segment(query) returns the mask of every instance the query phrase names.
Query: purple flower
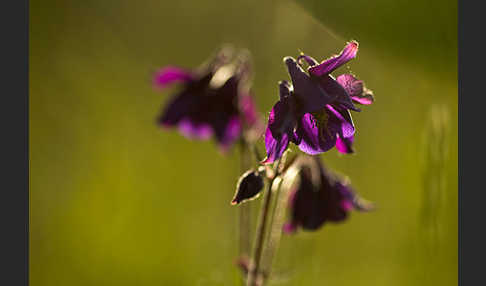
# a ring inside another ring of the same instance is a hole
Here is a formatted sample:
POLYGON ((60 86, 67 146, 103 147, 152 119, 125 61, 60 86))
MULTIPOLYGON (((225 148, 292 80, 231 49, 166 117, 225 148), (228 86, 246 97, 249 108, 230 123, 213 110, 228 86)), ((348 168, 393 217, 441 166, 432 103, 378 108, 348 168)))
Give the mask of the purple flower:
POLYGON ((156 87, 164 88, 173 83, 180 83, 181 88, 172 98, 170 102, 166 105, 158 119, 159 125, 169 128, 177 128, 185 137, 199 139, 207 139, 214 136, 221 149, 225 152, 242 134, 244 127, 250 128, 258 123, 258 116, 250 92, 249 83, 249 59, 240 57, 238 61, 231 61, 231 57, 227 50, 221 50, 208 64, 197 70, 187 70, 182 68, 171 66, 164 67, 157 72, 154 78, 154 83, 156 87))
POLYGON ((335 79, 330 73, 356 56, 358 43, 353 41, 347 44, 340 54, 324 61, 320 64, 310 56, 302 55, 296 60, 291 57, 285 57, 284 61, 287 66, 292 81, 292 85, 285 81, 280 83, 280 99, 273 107, 269 117, 265 138, 267 157, 262 163, 266 164, 271 163, 280 158, 290 142, 296 144, 303 152, 313 155, 327 151, 335 146, 342 153, 352 153, 355 129, 349 110, 360 111, 353 103, 370 104, 374 101, 372 91, 365 88, 363 82, 359 80, 350 74, 344 74, 335 79), (301 61, 305 61, 309 66, 306 73, 302 67, 301 61))
POLYGON ((290 195, 289 202, 291 216, 289 222, 284 225, 284 231, 288 233, 294 232, 300 227, 305 230, 316 230, 323 226, 326 222, 341 222, 348 218, 349 213, 353 208, 362 211, 367 211, 372 209, 372 205, 355 194, 348 182, 337 177, 324 168, 319 158, 315 157, 306 157, 300 161, 300 178, 297 185, 290 195))

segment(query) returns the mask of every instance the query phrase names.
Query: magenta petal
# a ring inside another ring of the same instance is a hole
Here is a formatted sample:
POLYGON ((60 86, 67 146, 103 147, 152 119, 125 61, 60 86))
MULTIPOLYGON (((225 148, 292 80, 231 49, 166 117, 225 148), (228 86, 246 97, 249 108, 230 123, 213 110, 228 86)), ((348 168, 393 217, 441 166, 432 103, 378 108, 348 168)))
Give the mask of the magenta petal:
POLYGON ((265 164, 271 164, 276 160, 281 157, 287 148, 289 143, 289 135, 285 133, 281 134, 280 138, 275 138, 268 127, 265 134, 265 145, 267 152, 267 157, 260 163, 265 164))
POLYGON ((312 75, 319 76, 330 73, 346 63, 355 57, 357 53, 358 49, 358 42, 354 41, 350 41, 345 47, 340 54, 324 61, 320 65, 313 66, 308 69, 309 73, 314 74, 312 75))
POLYGON ((349 184, 339 181, 335 185, 335 189, 337 189, 341 198, 341 209, 347 212, 352 209, 365 212, 370 211, 374 209, 374 203, 366 200, 357 195, 349 184))
POLYGON ((338 135, 336 141, 336 149, 341 153, 345 154, 349 154, 354 153, 354 150, 352 146, 354 140, 354 136, 352 136, 348 138, 341 138, 338 133, 338 135))
POLYGON ((347 212, 351 211, 354 207, 352 201, 350 201, 345 199, 341 201, 341 207, 340 205, 341 209, 342 209, 346 212, 347 212))
POLYGON ((241 133, 241 124, 240 120, 238 116, 233 116, 228 122, 225 129, 222 137, 219 141, 221 147, 223 152, 227 151, 230 146, 238 139, 241 133))
POLYGON ((338 76, 337 81, 347 92, 351 96, 352 100, 360 104, 367 105, 373 103, 374 99, 372 91, 364 87, 363 81, 359 80, 350 74, 345 74, 338 76))
POLYGON ((164 88, 171 84, 175 82, 185 82, 193 80, 193 76, 191 72, 181 68, 172 66, 167 66, 157 71, 154 77, 154 85, 160 88, 164 88))
POLYGON ((365 105, 369 105, 373 103, 374 101, 373 97, 367 96, 369 97, 351 97, 353 101, 354 101, 360 104, 365 105))
POLYGON ((322 89, 333 99, 333 104, 338 103, 342 104, 346 108, 356 111, 360 111, 360 109, 355 106, 350 96, 343 86, 342 86, 336 81, 332 75, 326 74, 318 78, 319 84, 322 89))
POLYGON ((254 125, 258 120, 258 114, 252 96, 248 95, 242 95, 240 99, 240 105, 242 114, 247 125, 250 126, 254 125))
POLYGON ((192 122, 188 119, 182 119, 178 124, 178 128, 182 135, 183 135, 188 138, 195 139, 208 139, 212 134, 212 128, 208 124, 202 123, 197 124, 197 123, 192 122))
POLYGON ((353 75, 349 74, 343 74, 339 76, 338 76, 336 80, 348 93, 351 96, 357 96, 363 93, 363 82, 354 77, 353 75))
POLYGON ((283 232, 287 234, 292 234, 296 232, 297 228, 298 227, 294 224, 290 222, 286 223, 285 223, 283 227, 283 232))
MULTIPOLYGON (((329 150, 335 145, 336 135, 336 131, 328 129, 327 118, 319 121, 311 113, 306 113, 302 117, 298 123, 295 133, 295 142, 299 149, 308 154, 313 155, 319 154, 329 150)), ((325 113, 321 115, 325 117, 325 113)))
POLYGON ((301 60, 305 60, 309 66, 314 66, 319 64, 315 59, 307 55, 303 54, 301 55, 297 58, 297 60, 300 64, 301 62, 301 60))
POLYGON ((339 133, 341 137, 346 138, 353 136, 355 131, 354 124, 352 120, 351 116, 348 110, 336 107, 331 105, 327 105, 326 108, 329 112, 328 111, 329 117, 329 124, 335 124, 339 125, 338 133, 339 133))
POLYGON ((270 113, 267 128, 265 135, 265 144, 267 153, 267 157, 263 163, 269 164, 281 157, 288 146, 289 142, 293 135, 293 130, 296 124, 293 109, 293 96, 283 98, 275 104, 270 113))

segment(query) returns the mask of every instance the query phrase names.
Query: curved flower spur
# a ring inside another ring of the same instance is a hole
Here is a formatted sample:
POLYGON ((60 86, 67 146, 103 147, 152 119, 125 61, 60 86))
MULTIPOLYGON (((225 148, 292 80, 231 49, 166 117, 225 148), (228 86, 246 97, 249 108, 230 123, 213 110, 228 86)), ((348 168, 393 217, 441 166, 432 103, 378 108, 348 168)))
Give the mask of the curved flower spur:
POLYGON ((154 86, 164 88, 173 83, 180 83, 181 87, 165 107, 158 118, 158 124, 167 128, 176 128, 185 136, 192 139, 208 139, 213 136, 223 152, 228 150, 235 141, 242 136, 244 130, 248 132, 257 127, 259 123, 258 115, 251 95, 250 70, 250 56, 248 52, 240 52, 235 58, 232 48, 226 47, 219 51, 209 62, 198 69, 189 70, 173 66, 167 66, 159 70, 154 77, 154 86))
POLYGON ((335 79, 331 74, 334 70, 343 65, 355 57, 358 49, 358 43, 353 41, 348 43, 340 54, 324 61, 320 64, 310 56, 303 54, 296 60, 291 57, 285 57, 284 60, 292 81, 292 85, 285 81, 280 82, 280 99, 271 110, 265 135, 265 144, 267 152, 267 158, 261 163, 266 164, 273 163, 276 159, 280 158, 290 142, 296 144, 303 152, 313 155, 325 152, 335 146, 342 153, 354 153, 352 145, 354 138, 355 128, 349 110, 360 111, 354 104, 371 104, 374 100, 372 92, 364 87, 364 83, 351 74, 344 74, 335 79), (303 66, 304 62, 310 65, 305 73, 303 66))

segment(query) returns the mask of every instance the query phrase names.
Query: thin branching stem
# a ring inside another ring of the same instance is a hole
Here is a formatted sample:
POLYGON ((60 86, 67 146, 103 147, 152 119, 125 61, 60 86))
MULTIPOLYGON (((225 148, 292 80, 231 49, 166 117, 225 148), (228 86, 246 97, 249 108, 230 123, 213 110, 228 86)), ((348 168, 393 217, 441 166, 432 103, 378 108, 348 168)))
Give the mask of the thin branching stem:
MULTIPOLYGON (((250 247, 250 228, 251 204, 242 204, 239 208, 239 259, 249 257, 250 247)), ((248 145, 244 140, 240 140, 240 173, 244 173, 248 169, 249 169, 251 164, 250 159, 247 155, 248 149, 248 145)))
POLYGON ((249 269, 247 282, 247 286, 260 286, 259 281, 262 276, 260 276, 260 264, 262 256, 262 252, 264 247, 266 227, 270 212, 270 208, 272 196, 272 186, 275 179, 278 175, 280 159, 275 163, 273 173, 271 178, 268 179, 268 183, 267 188, 262 206, 260 213, 257 231, 255 240, 254 245, 254 250, 251 263, 249 269))
POLYGON ((286 171, 284 175, 281 175, 281 179, 278 184, 274 183, 275 191, 277 193, 272 218, 271 227, 269 231, 269 235, 267 245, 263 254, 262 261, 261 272, 263 283, 271 274, 273 261, 278 249, 284 224, 285 216, 285 212, 288 202, 289 192, 298 172, 296 168, 291 168, 286 171))

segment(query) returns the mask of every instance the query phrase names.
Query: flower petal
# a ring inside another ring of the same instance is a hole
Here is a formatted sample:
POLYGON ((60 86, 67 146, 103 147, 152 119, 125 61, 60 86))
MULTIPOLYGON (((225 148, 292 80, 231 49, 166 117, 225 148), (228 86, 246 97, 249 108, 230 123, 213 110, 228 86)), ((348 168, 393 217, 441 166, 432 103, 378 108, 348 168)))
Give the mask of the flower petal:
POLYGON ((300 171, 300 184, 293 198, 292 211, 292 222, 299 225, 306 230, 316 230, 322 226, 327 219, 326 214, 326 200, 325 193, 315 187, 312 182, 309 172, 300 171))
POLYGON ((298 64, 294 58, 290 57, 285 57, 284 61, 286 64, 293 83, 294 93, 299 103, 300 108, 302 113, 313 112, 321 109, 327 104, 331 102, 333 98, 332 98, 320 87, 318 83, 312 80, 309 76, 298 64))
POLYGON ((158 123, 163 127, 169 128, 172 127, 177 127, 181 134, 186 137, 192 139, 208 139, 213 133, 213 128, 205 119, 204 113, 198 112, 197 107, 202 103, 199 95, 193 94, 194 91, 185 91, 175 96, 171 102, 164 108, 164 110, 158 119, 158 123))
POLYGON ((291 92, 292 88, 288 81, 284 80, 279 82, 279 92, 280 100, 291 95, 291 92))
POLYGON ((213 133, 213 131, 210 125, 205 123, 199 123, 191 121, 189 118, 185 118, 178 123, 178 128, 182 135, 183 135, 188 138, 193 139, 209 139, 209 138, 213 133))
POLYGON ((317 78, 321 87, 329 96, 333 98, 333 104, 338 103, 349 109, 356 111, 362 111, 354 105, 352 100, 350 96, 344 88, 336 81, 332 75, 324 75, 317 78))
POLYGON ((352 145, 354 140, 354 136, 349 137, 347 138, 343 138, 338 134, 336 141, 336 149, 341 153, 345 154, 349 154, 354 153, 354 149, 352 145))
POLYGON ((326 194, 326 216, 330 221, 335 222, 339 222, 345 220, 348 216, 349 211, 352 209, 352 201, 350 201, 341 194, 340 190, 336 184, 332 186, 330 184, 325 192, 326 194))
POLYGON ((354 41, 350 41, 344 48, 339 55, 335 56, 324 61, 320 65, 313 66, 308 69, 309 73, 316 76, 320 76, 331 73, 333 71, 346 63, 355 57, 357 53, 358 49, 358 42, 354 41))
POLYGON ((195 89, 185 89, 185 90, 174 96, 169 103, 165 106, 163 111, 158 119, 158 123, 163 126, 168 127, 177 125, 182 119, 187 118, 193 116, 197 107, 201 103, 201 99, 202 95, 201 92, 195 89))
POLYGON ((239 100, 241 112, 245 122, 248 126, 252 126, 252 125, 256 124, 259 119, 257 111, 255 105, 254 101, 251 95, 247 94, 249 95, 242 95, 239 100))
POLYGON ((355 130, 351 115, 347 109, 334 107, 331 105, 326 105, 325 109, 321 112, 307 113, 302 116, 298 122, 292 141, 304 152, 311 155, 319 154, 327 151, 336 145, 339 152, 350 153, 353 151, 352 147, 353 137, 355 130))
POLYGON ((307 55, 303 54, 301 54, 297 59, 298 62, 301 63, 301 60, 305 60, 309 66, 314 66, 319 64, 315 59, 307 55))
POLYGON ((371 211, 374 209, 374 203, 371 202, 362 198, 358 195, 357 195, 349 184, 349 182, 341 181, 337 181, 336 183, 336 187, 339 191, 343 197, 343 199, 348 203, 345 203, 349 205, 356 210, 364 212, 371 211))
POLYGON ((357 96, 363 93, 363 82, 357 79, 357 78, 350 74, 343 74, 337 77, 337 82, 347 91, 350 96, 357 96))
POLYGON ((294 106, 293 96, 288 96, 277 102, 272 109, 269 116, 267 128, 265 135, 265 144, 267 152, 267 158, 261 163, 267 164, 272 163, 279 158, 280 158, 288 146, 289 142, 293 135, 293 130, 296 124, 296 121, 294 113, 294 106))
POLYGON ((329 124, 340 126, 338 128, 338 134, 343 138, 348 138, 354 135, 355 129, 353 121, 351 115, 347 109, 342 108, 332 105, 326 105, 326 110, 328 111, 329 119, 329 124))
POLYGON ((215 139, 221 148, 221 152, 226 152, 229 148, 241 135, 242 127, 240 119, 237 112, 233 113, 227 112, 218 109, 213 111, 214 113, 209 114, 207 121, 212 127, 214 131, 215 139))
POLYGON ((207 122, 213 127, 216 140, 224 152, 238 139, 241 134, 242 129, 242 125, 239 114, 239 110, 237 104, 236 99, 238 95, 238 78, 234 76, 226 81, 222 86, 209 95, 204 98, 204 101, 198 108, 204 112, 207 122))
POLYGON ((325 152, 334 147, 336 140, 336 130, 329 130, 328 125, 328 120, 326 111, 319 113, 314 113, 315 115, 308 113, 304 114, 299 121, 296 129, 294 143, 298 145, 299 149, 308 154, 313 155, 325 152))
POLYGON ((289 222, 287 223, 285 223, 283 227, 283 232, 287 234, 291 234, 295 233, 297 229, 297 225, 293 224, 295 223, 289 222))
POLYGON ((192 81, 194 78, 193 74, 189 71, 182 68, 177 67, 173 66, 167 66, 157 71, 154 77, 154 85, 160 88, 164 88, 173 83, 178 82, 185 82, 192 81))
POLYGON ((227 124, 222 134, 218 134, 216 131, 216 138, 221 148, 222 153, 223 152, 227 152, 228 150, 235 141, 240 137, 242 128, 241 129, 241 124, 240 120, 238 116, 234 116, 228 120, 227 124))
POLYGON ((278 137, 274 137, 272 133, 268 127, 265 134, 265 145, 267 153, 267 157, 260 164, 271 164, 276 160, 280 158, 287 148, 289 143, 289 135, 285 133, 282 134, 278 137))
POLYGON ((347 92, 350 96, 352 100, 360 104, 368 105, 374 102, 373 92, 365 87, 363 81, 359 80, 351 74, 345 74, 338 76, 337 81, 347 92))
POLYGON ((291 212, 291 216, 290 221, 286 222, 283 226, 283 232, 287 234, 291 234, 296 232, 298 227, 299 222, 298 221, 298 217, 295 213, 294 211, 295 199, 298 188, 295 188, 289 192, 288 197, 288 208, 291 212))

